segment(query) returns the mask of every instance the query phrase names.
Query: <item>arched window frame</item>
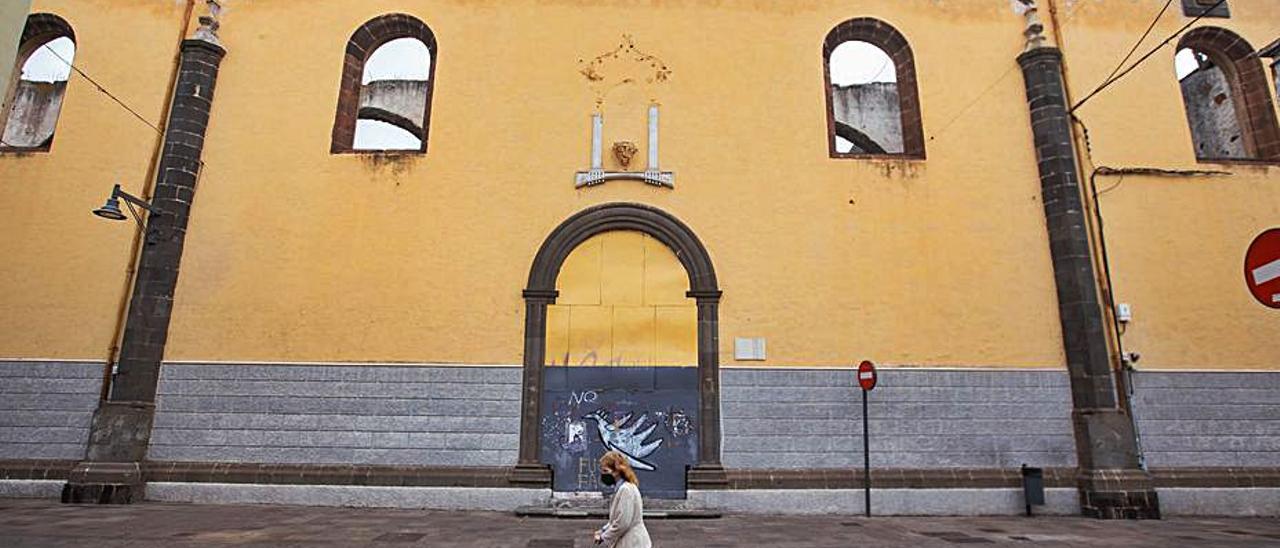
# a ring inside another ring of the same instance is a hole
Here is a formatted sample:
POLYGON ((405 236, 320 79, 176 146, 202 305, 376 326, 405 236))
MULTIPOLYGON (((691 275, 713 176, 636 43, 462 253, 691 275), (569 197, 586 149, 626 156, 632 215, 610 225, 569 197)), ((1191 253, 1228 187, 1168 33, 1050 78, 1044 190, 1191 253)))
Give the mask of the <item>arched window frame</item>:
POLYGON ((331 153, 398 154, 426 153, 427 149, 436 69, 439 59, 439 51, 434 34, 424 22, 410 15, 396 13, 383 15, 366 22, 354 32, 347 43, 338 96, 337 110, 332 134, 331 153), (359 117, 360 95, 365 64, 374 51, 388 42, 402 38, 414 38, 419 40, 427 47, 431 57, 427 82, 425 111, 423 117, 421 147, 417 150, 362 150, 354 148, 356 124, 359 117))
MULTIPOLYGON (((20 40, 10 82, 4 96, 3 109, 0 113, 0 135, 2 135, 7 125, 11 107, 19 82, 22 68, 39 47, 54 40, 66 37, 78 48, 74 31, 68 22, 59 16, 49 13, 35 13, 28 16, 20 40)), ((7 146, 0 142, 0 152, 48 152, 51 148, 51 143, 32 147, 23 147, 7 146)), ((59 120, 62 112, 58 112, 59 120)), ((53 134, 56 138, 56 129, 53 134)))
MULTIPOLYGON (((1242 38, 1229 30, 1217 27, 1197 27, 1182 37, 1175 51, 1189 48, 1207 55, 1217 66, 1221 68, 1231 90, 1231 95, 1244 143, 1246 156, 1245 161, 1260 161, 1280 163, 1280 131, 1271 98, 1271 85, 1261 61, 1254 49, 1242 38)), ((1208 162, 1229 162, 1242 160, 1234 158, 1229 159, 1201 157, 1197 153, 1197 160, 1208 162)))
POLYGON ((905 36, 889 24, 874 18, 861 17, 848 20, 836 25, 826 36, 823 46, 823 69, 824 95, 826 99, 829 154, 831 158, 891 158, 926 159, 922 119, 913 52, 905 36), (878 47, 888 55, 895 65, 902 129, 903 153, 847 153, 837 152, 836 138, 839 133, 834 114, 830 61, 832 53, 839 45, 849 41, 862 41, 878 47))

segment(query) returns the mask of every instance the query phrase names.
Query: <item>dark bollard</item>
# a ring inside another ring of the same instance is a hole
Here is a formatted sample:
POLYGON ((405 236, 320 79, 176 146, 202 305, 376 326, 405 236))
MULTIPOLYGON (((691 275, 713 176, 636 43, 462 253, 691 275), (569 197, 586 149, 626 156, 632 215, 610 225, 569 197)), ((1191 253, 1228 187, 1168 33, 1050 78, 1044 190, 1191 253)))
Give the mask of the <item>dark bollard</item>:
POLYGON ((1045 505, 1045 498, 1043 476, 1043 468, 1029 467, 1025 464, 1021 465, 1021 473, 1024 491, 1024 498, 1026 506, 1026 516, 1032 516, 1032 505, 1045 505))

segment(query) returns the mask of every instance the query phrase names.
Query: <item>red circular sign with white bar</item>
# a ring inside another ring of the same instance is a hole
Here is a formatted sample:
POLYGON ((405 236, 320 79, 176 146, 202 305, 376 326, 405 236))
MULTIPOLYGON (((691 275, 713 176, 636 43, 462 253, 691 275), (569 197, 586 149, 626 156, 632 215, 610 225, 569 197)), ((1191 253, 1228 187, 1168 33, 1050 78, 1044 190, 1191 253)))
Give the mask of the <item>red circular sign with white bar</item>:
POLYGON ((1254 297, 1265 306, 1280 310, 1280 228, 1272 228, 1259 235, 1247 249, 1244 264, 1244 272, 1247 286, 1254 297))
POLYGON ((859 366, 857 372, 857 379, 860 386, 864 391, 871 391, 876 385, 877 379, 877 375, 875 367, 872 362, 864 360, 859 366))

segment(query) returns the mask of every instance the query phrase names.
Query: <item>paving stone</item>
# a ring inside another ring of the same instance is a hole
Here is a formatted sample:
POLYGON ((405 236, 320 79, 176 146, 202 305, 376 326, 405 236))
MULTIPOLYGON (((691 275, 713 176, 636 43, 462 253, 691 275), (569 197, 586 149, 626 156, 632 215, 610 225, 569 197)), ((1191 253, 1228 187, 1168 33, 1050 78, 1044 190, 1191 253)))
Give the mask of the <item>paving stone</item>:
MULTIPOLYGON (((508 513, 383 509, 145 503, 131 506, 62 505, 53 501, 0 499, 0 539, 6 548, 90 546, 145 548, 243 546, 340 546, 491 547, 495 546, 556 548, 593 546, 589 537, 599 521, 517 517, 508 513)), ((1022 546, 1113 546, 1131 548, 1179 546, 1274 546, 1280 537, 1280 522, 1272 519, 1225 518, 1207 519, 1170 518, 1159 521, 1102 521, 1076 517, 885 518, 840 514, 819 516, 733 515, 711 520, 651 520, 646 524, 656 545, 665 548, 700 548, 750 546, 830 548, 853 546, 880 546, 892 548, 920 548, 965 545, 1022 546)))

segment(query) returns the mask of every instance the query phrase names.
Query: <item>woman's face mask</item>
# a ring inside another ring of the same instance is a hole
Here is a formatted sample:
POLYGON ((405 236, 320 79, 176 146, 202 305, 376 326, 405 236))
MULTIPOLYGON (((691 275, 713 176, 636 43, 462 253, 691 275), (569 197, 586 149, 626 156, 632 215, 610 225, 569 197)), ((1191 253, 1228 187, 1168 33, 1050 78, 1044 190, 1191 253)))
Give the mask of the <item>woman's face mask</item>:
POLYGON ((616 480, 610 471, 602 469, 600 479, 602 484, 607 486, 611 486, 615 484, 616 480))

